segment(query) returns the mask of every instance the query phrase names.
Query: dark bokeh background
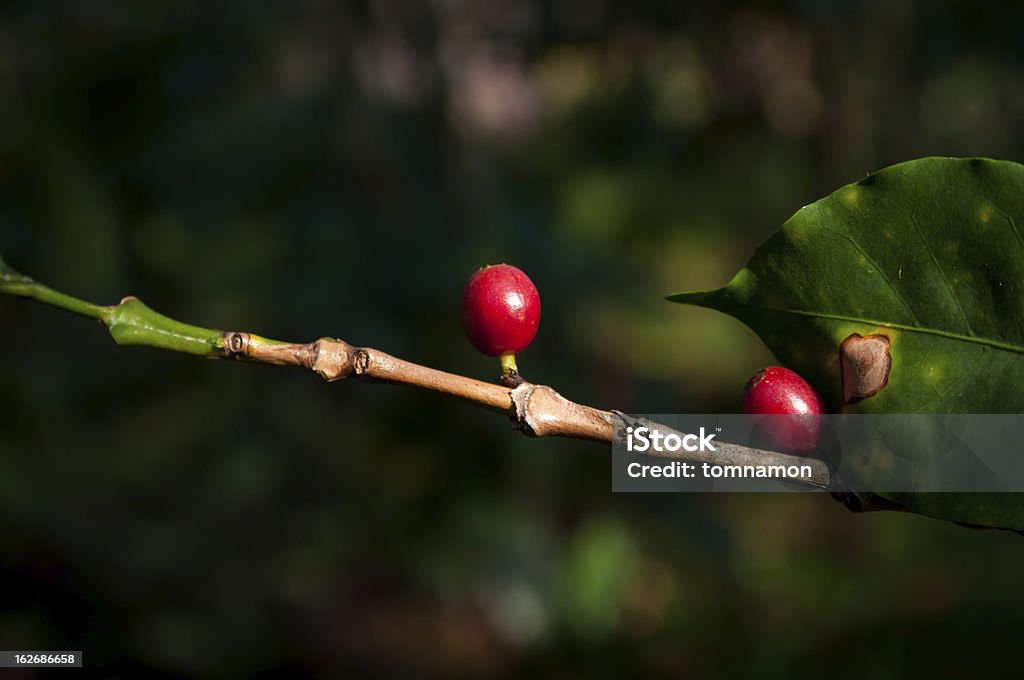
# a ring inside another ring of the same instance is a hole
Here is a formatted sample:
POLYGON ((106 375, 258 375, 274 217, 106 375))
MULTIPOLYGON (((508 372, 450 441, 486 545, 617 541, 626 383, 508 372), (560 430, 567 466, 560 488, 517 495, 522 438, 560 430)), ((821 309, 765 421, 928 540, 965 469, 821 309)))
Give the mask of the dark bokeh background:
MULTIPOLYGON (((1021 3, 804 1, 751 3, 492 0, 385 1, 362 3, 6 3, 0 13, 0 251, 11 265, 65 291, 106 303, 130 292, 181 320, 301 341, 331 334, 447 370, 490 379, 498 364, 474 353, 461 332, 457 305, 465 278, 481 263, 512 261, 532 275, 545 303, 540 335, 519 362, 526 375, 587 403, 634 412, 736 412, 744 379, 772 359, 751 331, 724 315, 664 303, 668 291, 722 285, 761 241, 799 207, 886 164, 933 154, 1024 159, 1024 14, 1021 3)), ((910 671, 956 674, 1013 661, 1024 611, 1024 538, 1007 532, 978 531, 904 514, 852 515, 824 495, 612 495, 606 450, 587 443, 517 437, 503 418, 411 390, 355 383, 323 384, 301 371, 215 362, 139 348, 117 349, 99 326, 41 306, 5 297, 0 308, 0 649, 84 649, 87 664, 124 678, 150 668, 175 676, 366 675, 627 677, 655 673, 700 678, 716 672, 899 677, 910 671)))

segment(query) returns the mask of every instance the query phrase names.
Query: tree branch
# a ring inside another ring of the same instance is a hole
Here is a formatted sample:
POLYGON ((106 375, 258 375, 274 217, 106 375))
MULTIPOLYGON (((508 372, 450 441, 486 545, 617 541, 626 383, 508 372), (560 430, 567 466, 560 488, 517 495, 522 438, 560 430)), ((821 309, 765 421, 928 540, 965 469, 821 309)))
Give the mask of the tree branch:
MULTIPOLYGON (((0 293, 31 299, 102 322, 118 345, 140 345, 208 357, 307 368, 329 382, 349 378, 405 385, 445 395, 494 411, 508 414, 521 432, 533 437, 562 436, 609 443, 624 437, 628 426, 644 426, 683 435, 670 427, 642 419, 631 419, 620 412, 600 410, 568 400, 550 387, 526 382, 512 388, 413 364, 373 348, 355 347, 339 339, 323 338, 304 344, 280 342, 249 333, 225 332, 185 324, 157 313, 135 297, 125 297, 117 305, 100 306, 60 293, 12 270, 0 258, 0 293)), ((831 473, 825 461, 724 443, 716 443, 717 451, 657 452, 652 455, 698 463, 762 466, 811 465, 811 478, 790 480, 825 489, 831 486, 831 473)))

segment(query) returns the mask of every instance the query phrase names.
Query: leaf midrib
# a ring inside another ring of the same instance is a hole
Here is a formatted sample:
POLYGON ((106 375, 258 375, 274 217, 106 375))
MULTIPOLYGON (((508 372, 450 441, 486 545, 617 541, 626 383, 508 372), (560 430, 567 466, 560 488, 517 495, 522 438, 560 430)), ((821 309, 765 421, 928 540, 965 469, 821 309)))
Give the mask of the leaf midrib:
POLYGON ((1004 351, 1019 354, 1024 354, 1024 346, 1009 343, 982 336, 970 335, 934 328, 864 318, 839 314, 777 308, 738 302, 730 302, 723 306, 732 306, 793 315, 878 326, 882 326, 912 333, 918 333, 946 338, 972 344, 987 346, 1004 351))

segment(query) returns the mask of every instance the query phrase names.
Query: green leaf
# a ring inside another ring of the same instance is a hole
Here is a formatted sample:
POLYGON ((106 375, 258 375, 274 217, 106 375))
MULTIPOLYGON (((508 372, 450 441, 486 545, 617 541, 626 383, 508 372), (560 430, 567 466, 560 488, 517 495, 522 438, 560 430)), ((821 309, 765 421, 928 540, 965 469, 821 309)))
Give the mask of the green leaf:
MULTIPOLYGON (((805 376, 836 410, 866 413, 1024 413, 1024 165, 986 159, 927 158, 890 166, 801 209, 759 248, 750 261, 723 289, 669 295, 671 301, 710 307, 735 316, 752 328, 783 363, 805 376), (844 404, 839 345, 852 334, 886 336, 890 342, 891 366, 888 382, 878 393, 853 404, 844 404)), ((920 495, 899 499, 914 510, 963 522, 1024 528, 1024 496, 945 494, 947 501, 920 495)))

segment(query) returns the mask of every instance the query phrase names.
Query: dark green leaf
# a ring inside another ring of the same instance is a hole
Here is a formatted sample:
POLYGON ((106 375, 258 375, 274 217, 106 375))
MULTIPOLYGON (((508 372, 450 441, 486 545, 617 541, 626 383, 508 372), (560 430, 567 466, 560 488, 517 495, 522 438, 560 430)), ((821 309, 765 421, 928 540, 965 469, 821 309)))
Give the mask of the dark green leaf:
MULTIPOLYGON (((732 315, 752 327, 781 361, 813 382, 836 411, 870 413, 1019 413, 1024 408, 1024 165, 985 159, 926 158, 889 167, 801 209, 758 249, 747 266, 720 290, 672 294, 671 301, 711 307, 732 315), (852 335, 884 335, 890 341, 891 367, 887 383, 878 393, 852 404, 844 404, 840 363, 840 344, 852 335)), ((955 495, 949 502, 923 496, 900 499, 913 509, 958 521, 1024 528, 1024 500, 990 494, 985 498, 955 495)))

